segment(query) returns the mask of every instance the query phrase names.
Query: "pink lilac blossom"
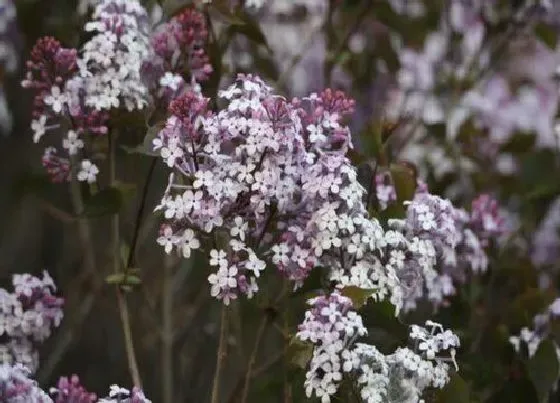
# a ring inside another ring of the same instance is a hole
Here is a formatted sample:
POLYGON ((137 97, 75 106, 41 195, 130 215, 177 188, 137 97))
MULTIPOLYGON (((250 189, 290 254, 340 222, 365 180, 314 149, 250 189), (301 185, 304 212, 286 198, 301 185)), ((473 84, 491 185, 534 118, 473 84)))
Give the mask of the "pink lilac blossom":
POLYGON ((96 395, 87 391, 80 383, 79 377, 75 374, 71 378, 61 377, 58 382, 56 387, 50 388, 50 394, 54 399, 54 403, 93 403, 97 401, 96 395))
POLYGON ((147 61, 146 67, 156 70, 160 76, 168 73, 188 76, 197 82, 206 81, 213 70, 205 50, 208 39, 208 32, 204 15, 193 8, 187 8, 169 21, 157 27, 150 40, 157 59, 147 61))
POLYGON ((71 159, 83 154, 84 140, 87 136, 95 136, 105 134, 107 130, 106 124, 108 117, 105 112, 97 111, 86 105, 86 95, 83 81, 78 75, 77 54, 76 50, 64 48, 52 37, 39 38, 32 51, 30 59, 27 63, 26 79, 21 83, 24 88, 32 89, 35 93, 33 107, 31 127, 33 131, 33 140, 36 144, 44 137, 52 138, 55 132, 64 133, 60 143, 66 152, 65 156, 60 154, 57 148, 53 146, 46 147, 42 160, 43 165, 51 178, 55 183, 70 180, 71 176, 71 159))
POLYGON ((36 350, 37 344, 42 342, 50 336, 52 329, 59 326, 63 316, 62 306, 64 300, 53 295, 56 288, 48 273, 44 271, 42 279, 26 274, 14 275, 12 281, 14 288, 14 292, 10 293, 4 289, 0 289, 0 320, 1 324, 0 331, 0 336, 5 335, 9 341, 0 345, 3 362, 24 364, 30 371, 35 371, 38 364, 38 354, 36 350))

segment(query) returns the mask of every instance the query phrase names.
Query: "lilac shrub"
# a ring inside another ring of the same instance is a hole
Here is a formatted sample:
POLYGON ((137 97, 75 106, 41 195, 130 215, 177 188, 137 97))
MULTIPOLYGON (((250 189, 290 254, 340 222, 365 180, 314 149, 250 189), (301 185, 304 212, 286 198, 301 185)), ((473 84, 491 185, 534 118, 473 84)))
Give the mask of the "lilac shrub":
MULTIPOLYGON (((157 241, 169 253, 174 249, 185 258, 189 258, 194 250, 204 248, 210 263, 217 271, 208 277, 212 295, 227 305, 241 294, 251 298, 258 289, 258 279, 267 266, 271 266, 299 287, 312 270, 319 266, 330 268, 330 278, 338 289, 353 286, 366 290, 367 296, 379 301, 388 297, 398 312, 406 300, 401 279, 412 264, 419 273, 431 270, 432 276, 437 258, 450 263, 459 237, 456 221, 460 219, 450 202, 421 192, 409 208, 409 216, 402 229, 411 239, 394 229, 385 232, 377 220, 368 216, 364 202, 365 190, 356 180, 356 171, 344 154, 352 147, 348 129, 340 120, 353 109, 353 103, 340 92, 327 91, 289 102, 285 98, 274 95, 269 87, 258 77, 239 75, 237 81, 220 95, 228 101, 227 106, 216 114, 208 110, 208 100, 192 91, 170 102, 171 116, 153 143, 166 164, 173 169, 163 198, 156 210, 162 212, 165 220, 157 241), (396 250, 403 242, 412 253, 396 250)), ((352 301, 335 291, 332 295, 309 300, 314 309, 307 312, 297 337, 318 344, 311 361, 306 383, 308 397, 313 393, 328 402, 342 377, 340 357, 351 354, 347 348, 367 332, 360 317, 352 308, 352 301)), ((422 361, 414 355, 407 361, 405 352, 398 350, 392 358, 382 358, 374 347, 361 344, 357 348, 361 356, 344 365, 350 371, 354 361, 363 387, 362 395, 374 402, 389 392, 374 387, 390 383, 389 371, 407 371, 422 361), (359 363, 371 356, 376 363, 362 368, 359 363)), ((434 366, 430 361, 423 364, 426 369, 419 378, 409 379, 411 391, 417 397, 427 385, 442 387, 447 379, 447 367, 438 363, 434 366)), ((438 352, 460 344, 454 335, 441 349, 427 337, 420 346, 430 345, 438 352)), ((436 357, 429 351, 428 361, 436 357)))

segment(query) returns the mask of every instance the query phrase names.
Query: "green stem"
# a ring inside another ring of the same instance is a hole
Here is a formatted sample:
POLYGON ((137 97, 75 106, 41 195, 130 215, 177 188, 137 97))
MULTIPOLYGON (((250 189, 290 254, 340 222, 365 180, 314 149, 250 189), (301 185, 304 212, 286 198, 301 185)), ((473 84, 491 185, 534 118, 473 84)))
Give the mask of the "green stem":
POLYGON ((227 333, 227 329, 228 325, 227 320, 228 319, 227 312, 227 306, 224 304, 222 304, 221 313, 221 326, 218 349, 216 360, 216 368, 214 377, 213 382, 212 394, 211 399, 211 403, 219 403, 220 380, 223 364, 225 360, 226 351, 227 333))
POLYGON ((259 325, 252 352, 251 353, 245 378, 244 387, 243 387, 241 403, 246 403, 249 389, 249 385, 252 375, 253 367, 255 363, 258 350, 262 341, 268 320, 268 316, 264 315, 259 325))

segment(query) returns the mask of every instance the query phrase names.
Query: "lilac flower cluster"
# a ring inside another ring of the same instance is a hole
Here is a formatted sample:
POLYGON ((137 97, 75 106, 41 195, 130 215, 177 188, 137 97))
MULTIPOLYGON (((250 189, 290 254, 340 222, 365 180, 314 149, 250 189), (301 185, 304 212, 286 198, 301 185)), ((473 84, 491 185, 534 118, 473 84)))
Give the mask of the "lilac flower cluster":
POLYGON ((25 402, 42 403, 53 403, 52 399, 42 390, 37 386, 36 382, 29 378, 29 370, 23 366, 19 364, 13 366, 6 363, 0 364, 0 401, 8 403, 21 403, 25 402))
POLYGON ((86 24, 85 31, 96 33, 84 46, 78 64, 87 94, 86 104, 100 110, 106 110, 119 107, 122 102, 129 111, 144 108, 148 102, 148 90, 142 79, 141 72, 142 65, 150 54, 149 37, 149 19, 146 11, 137 0, 103 0, 97 5, 93 14, 93 21, 86 24))
POLYGON ((250 297, 259 289, 256 280, 268 264, 272 264, 299 287, 312 268, 320 265, 333 268, 333 278, 354 266, 368 280, 366 285, 376 297, 382 298, 396 288, 396 277, 383 269, 375 255, 383 241, 383 231, 377 221, 368 219, 362 200, 365 189, 357 182, 356 171, 344 155, 351 145, 348 128, 339 121, 352 110, 353 103, 341 93, 328 90, 300 100, 289 101, 273 93, 258 77, 240 75, 230 88, 219 94, 230 102, 226 109, 214 114, 206 109, 208 100, 191 91, 171 102, 169 109, 172 115, 153 143, 169 167, 175 169, 158 210, 162 210, 167 222, 162 227, 159 242, 168 253, 174 248, 185 257, 189 257, 193 249, 198 249, 205 240, 216 245, 210 252, 210 264, 218 268, 217 272, 209 276, 211 294, 227 303, 241 293, 250 297), (218 246, 213 234, 232 238, 218 246))
POLYGON ((100 399, 97 403, 151 403, 151 400, 148 399, 140 389, 135 387, 130 391, 117 385, 111 385, 109 395, 108 397, 100 399))
MULTIPOLYGON (((7 400, 7 402, 15 402, 60 403, 152 403, 140 389, 135 387, 131 390, 115 385, 111 385, 108 396, 104 398, 98 399, 96 395, 87 391, 81 384, 78 376, 74 375, 69 379, 63 376, 58 381, 57 386, 50 389, 50 395, 52 399, 36 386, 33 392, 44 400, 27 400, 29 395, 25 389, 21 388, 14 390, 13 395, 14 400, 7 400)), ((33 381, 27 379, 27 385, 34 385, 33 381)), ((18 367, 8 367, 9 370, 14 371, 18 367)))
MULTIPOLYGON (((389 224, 390 230, 385 233, 386 245, 384 255, 385 265, 391 267, 397 273, 403 293, 405 309, 414 309, 418 299, 426 298, 437 306, 445 302, 445 298, 455 294, 454 282, 464 283, 469 272, 476 273, 487 269, 488 259, 484 248, 488 247, 492 240, 497 239, 507 231, 505 218, 497 201, 487 194, 482 194, 473 201, 470 214, 463 210, 454 207, 450 201, 431 194, 424 183, 419 181, 413 201, 407 203, 407 217, 403 220, 390 220, 389 224)), ((376 176, 376 191, 380 207, 384 209, 390 204, 396 202, 396 192, 388 172, 376 176)))
POLYGON ((395 265, 396 270, 404 290, 406 309, 414 309, 417 300, 424 297, 437 306, 445 302, 445 298, 456 293, 454 283, 464 283, 470 273, 478 273, 487 269, 488 259, 485 249, 489 242, 505 232, 504 219, 499 210, 497 202, 488 195, 482 195, 474 201, 471 214, 454 207, 451 202, 426 192, 418 192, 407 208, 407 217, 403 220, 391 220, 390 225, 394 232, 387 232, 391 234, 387 255, 391 264, 395 265))
POLYGON ((0 334, 6 341, 0 344, 0 352, 4 363, 17 363, 25 366, 32 371, 36 370, 38 363, 38 354, 36 350, 36 343, 42 342, 50 336, 52 329, 59 326, 63 316, 62 307, 64 300, 53 295, 56 288, 49 274, 44 271, 42 279, 26 274, 17 274, 13 276, 12 283, 14 287, 14 292, 10 293, 4 289, 0 289, 0 334))
POLYGON ((307 303, 312 307, 306 312, 304 321, 300 326, 296 337, 305 342, 310 342, 314 345, 313 353, 306 376, 305 386, 307 397, 314 395, 324 403, 328 403, 337 390, 344 374, 354 375, 362 399, 368 403, 414 401, 418 401, 424 389, 430 386, 441 388, 448 382, 450 368, 446 362, 451 361, 455 364, 455 348, 460 346, 458 337, 438 324, 428 321, 425 328, 412 325, 410 338, 415 344, 415 349, 400 348, 390 355, 381 354, 374 346, 355 342, 358 338, 368 334, 360 316, 354 309, 350 299, 336 292, 328 296, 322 296, 311 299, 307 303), (450 357, 442 356, 449 351, 450 357), (408 401, 402 397, 407 395, 408 401))
POLYGON ((151 44, 155 57, 145 62, 143 68, 145 74, 150 77, 149 81, 156 91, 156 98, 162 98, 167 101, 182 93, 186 89, 185 77, 190 77, 192 87, 197 89, 197 83, 207 80, 212 71, 212 67, 205 49, 208 38, 205 16, 194 8, 187 8, 169 21, 156 28, 151 38, 151 44))
MULTIPOLYGON (((51 37, 45 37, 38 40, 31 53, 31 58, 27 63, 27 71, 26 78, 22 83, 22 87, 33 89, 35 93, 33 115, 34 120, 30 123, 33 131, 33 142, 38 143, 44 135, 48 134, 52 131, 63 131, 65 135, 61 143, 67 155, 61 156, 57 148, 49 145, 45 150, 42 161, 45 168, 53 181, 60 182, 69 180, 71 176, 71 160, 78 160, 78 156, 84 154, 84 140, 87 135, 93 136, 104 135, 107 131, 106 123, 108 117, 105 112, 96 110, 87 105, 87 96, 83 81, 78 75, 77 53, 75 49, 63 48, 58 41, 51 37)), ((80 180, 94 182, 98 168, 85 157, 80 163, 80 180)))
POLYGON ((93 403, 97 401, 97 398, 96 394, 88 392, 80 383, 79 377, 77 375, 73 375, 70 379, 66 377, 61 377, 56 386, 50 389, 50 394, 54 399, 54 403, 93 403))

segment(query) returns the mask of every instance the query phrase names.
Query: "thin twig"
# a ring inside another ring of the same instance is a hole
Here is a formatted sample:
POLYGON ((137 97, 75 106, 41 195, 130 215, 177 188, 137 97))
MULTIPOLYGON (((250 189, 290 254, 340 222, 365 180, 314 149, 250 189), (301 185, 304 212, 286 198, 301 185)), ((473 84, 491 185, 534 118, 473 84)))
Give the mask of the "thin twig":
MULTIPOLYGON (((141 380, 140 376, 134 348, 130 320, 130 315, 126 298, 120 285, 118 283, 115 287, 118 307, 122 323, 126 353, 129 370, 134 386, 141 388, 141 380)), ((111 217, 113 264, 113 270, 116 274, 121 273, 122 264, 120 256, 120 242, 119 213, 117 212, 111 217)), ((108 137, 109 143, 109 181, 112 186, 116 184, 116 146, 117 132, 110 132, 108 137)))
POLYGON ((250 379, 251 381, 253 367, 255 363, 258 350, 262 341, 263 337, 268 321, 268 316, 265 314, 261 320, 257 332, 254 345, 249 360, 243 388, 242 392, 242 396, 241 403, 246 403, 249 387, 250 379))
POLYGON ((173 403, 173 315, 173 260, 170 256, 166 256, 164 263, 164 270, 162 296, 162 362, 162 394, 164 403, 173 403))
POLYGON ((40 372, 38 375, 38 381, 46 381, 55 369, 72 343, 76 329, 80 328, 92 309, 96 298, 99 294, 102 288, 103 282, 99 279, 96 270, 95 254, 89 221, 86 217, 78 217, 84 211, 84 203, 80 187, 80 183, 77 179, 77 161, 75 157, 71 160, 72 168, 70 186, 71 199, 74 211, 77 216, 78 230, 78 235, 81 247, 84 254, 84 268, 87 274, 91 276, 92 282, 90 292, 82 300, 74 316, 60 333, 57 342, 49 356, 41 366, 40 372))
POLYGON ((226 353, 225 348, 226 348, 228 324, 227 321, 227 306, 224 304, 222 304, 221 313, 221 327, 219 341, 218 350, 216 358, 216 368, 213 381, 213 386, 212 390, 211 403, 219 403, 220 381, 221 374, 223 365, 225 358, 226 353))
POLYGON ((154 173, 157 162, 157 158, 153 158, 143 187, 141 200, 140 201, 140 205, 136 217, 134 230, 126 265, 125 270, 130 268, 135 265, 135 254, 138 242, 138 239, 142 222, 142 218, 145 210, 148 190, 154 173))

